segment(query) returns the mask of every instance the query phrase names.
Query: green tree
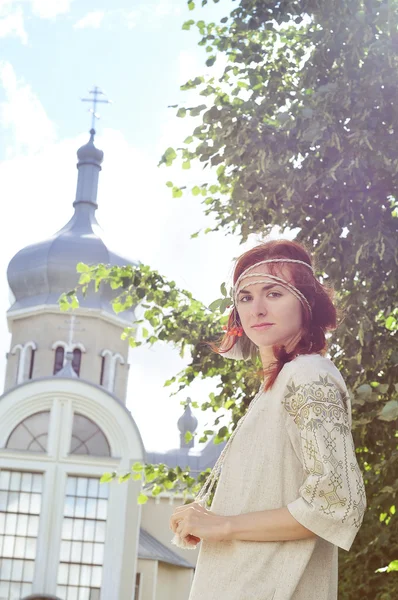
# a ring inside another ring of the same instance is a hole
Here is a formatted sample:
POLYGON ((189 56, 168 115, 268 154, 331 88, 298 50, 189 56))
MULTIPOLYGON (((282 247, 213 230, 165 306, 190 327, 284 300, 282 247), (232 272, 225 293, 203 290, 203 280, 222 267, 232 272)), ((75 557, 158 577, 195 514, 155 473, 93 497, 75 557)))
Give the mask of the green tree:
MULTIPOLYGON (((201 115, 201 124, 196 127, 181 149, 167 148, 160 162, 168 166, 179 159, 185 168, 194 161, 216 168, 217 180, 193 187, 192 195, 202 194, 205 211, 216 219, 216 229, 238 233, 244 242, 251 233, 267 234, 273 226, 299 228, 297 239, 312 248, 319 278, 332 281, 347 316, 331 339, 330 353, 352 393, 355 444, 366 483, 369 510, 350 554, 340 553, 340 596, 344 600, 393 600, 398 590, 396 568, 398 553, 397 501, 398 487, 398 355, 396 336, 398 325, 398 241, 398 148, 395 140, 398 128, 398 0, 279 0, 241 0, 233 11, 218 24, 191 20, 182 26, 187 30, 196 27, 200 35, 199 44, 208 52, 207 67, 223 55, 228 61, 221 78, 194 76, 182 89, 196 90, 207 102, 191 108, 179 107, 178 117, 201 115)), ((200 408, 216 411, 221 406, 230 409, 232 428, 258 387, 255 370, 214 355, 202 341, 218 338, 224 304, 214 314, 185 292, 146 267, 103 269, 101 273, 91 268, 84 281, 111 282, 115 287, 125 286, 120 300, 114 306, 120 311, 128 302, 144 302, 144 319, 153 328, 147 339, 150 344, 161 338, 191 352, 191 361, 185 370, 167 382, 182 389, 197 377, 220 377, 216 391, 200 408)), ((165 480, 195 490, 195 485, 188 472, 177 473, 162 467, 147 466, 149 479, 145 484, 163 487, 165 480)), ((218 429, 216 442, 229 436, 229 428, 218 429)), ((174 197, 182 194, 180 186, 168 181, 174 197)))
POLYGON ((395 139, 398 127, 398 52, 398 2, 394 0, 282 0, 277 3, 264 0, 243 0, 220 24, 188 21, 183 28, 198 27, 201 44, 209 54, 208 67, 223 53, 228 62, 221 79, 197 77, 186 83, 184 89, 197 89, 208 103, 192 110, 203 119, 179 154, 184 162, 196 160, 217 167, 218 185, 202 185, 207 213, 216 218, 216 228, 239 233, 243 241, 253 232, 266 234, 275 225, 300 229, 297 239, 312 247, 320 273, 333 281, 347 316, 332 338, 331 355, 351 388, 359 392, 354 398, 355 438, 362 468, 366 475, 369 509, 352 553, 341 557, 341 592, 344 598, 393 598, 398 590, 396 575, 380 576, 374 570, 398 557, 398 530, 395 512, 398 488, 397 418, 398 414, 397 289, 398 272, 397 219, 398 148, 395 139))

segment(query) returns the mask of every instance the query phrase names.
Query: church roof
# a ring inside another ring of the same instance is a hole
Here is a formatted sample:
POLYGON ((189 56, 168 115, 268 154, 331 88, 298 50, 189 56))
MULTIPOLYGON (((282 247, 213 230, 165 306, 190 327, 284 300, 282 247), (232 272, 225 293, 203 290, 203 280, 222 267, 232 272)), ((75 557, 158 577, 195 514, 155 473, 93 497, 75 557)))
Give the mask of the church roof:
POLYGON ((178 466, 183 469, 188 466, 192 474, 195 476, 208 468, 212 468, 217 460, 226 443, 214 444, 212 437, 202 449, 177 448, 163 452, 151 451, 146 452, 147 462, 153 464, 163 463, 172 468, 178 466))
MULTIPOLYGON (((79 278, 75 267, 80 261, 93 266, 100 263, 121 266, 129 264, 137 265, 138 263, 127 259, 112 251, 104 241, 102 232, 96 219, 98 178, 104 153, 95 147, 94 142, 95 131, 91 129, 89 142, 78 150, 78 177, 74 213, 68 223, 48 239, 28 246, 19 251, 11 260, 8 267, 7 276, 15 301, 8 312, 45 305, 57 305, 60 294, 75 288, 79 278)), ((110 286, 101 286, 99 292, 89 291, 86 297, 79 298, 81 307, 86 308, 100 309, 114 314, 110 301, 121 292, 118 290, 111 290, 110 286)), ((119 316, 129 316, 129 322, 135 311, 131 310, 119 316)))
POLYGON ((140 527, 138 558, 143 559, 156 560, 177 566, 188 568, 194 568, 194 565, 185 560, 176 553, 164 545, 145 530, 140 527))

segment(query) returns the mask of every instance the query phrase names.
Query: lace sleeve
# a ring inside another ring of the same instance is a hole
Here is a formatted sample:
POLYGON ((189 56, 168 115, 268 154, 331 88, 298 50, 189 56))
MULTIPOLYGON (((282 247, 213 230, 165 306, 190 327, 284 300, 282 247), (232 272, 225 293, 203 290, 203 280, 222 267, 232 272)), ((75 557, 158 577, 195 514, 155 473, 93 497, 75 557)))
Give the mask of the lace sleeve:
POLYGON ((345 550, 349 550, 361 525, 366 507, 366 498, 363 477, 356 458, 355 449, 351 431, 351 413, 349 398, 345 387, 328 373, 316 373, 308 377, 302 373, 291 377, 284 393, 283 404, 286 410, 286 422, 289 436, 303 467, 303 481, 299 491, 299 497, 287 505, 288 510, 296 520, 319 536, 345 550))

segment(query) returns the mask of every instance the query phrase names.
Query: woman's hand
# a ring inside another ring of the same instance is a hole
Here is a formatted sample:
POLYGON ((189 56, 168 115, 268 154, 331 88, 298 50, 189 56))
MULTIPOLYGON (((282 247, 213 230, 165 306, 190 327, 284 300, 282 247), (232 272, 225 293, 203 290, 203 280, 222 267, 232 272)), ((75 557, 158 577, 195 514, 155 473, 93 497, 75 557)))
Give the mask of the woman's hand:
POLYGON ((174 512, 170 520, 170 529, 190 544, 195 545, 203 539, 207 541, 221 541, 227 539, 226 528, 227 521, 225 517, 218 515, 196 503, 193 503, 177 507, 174 512))

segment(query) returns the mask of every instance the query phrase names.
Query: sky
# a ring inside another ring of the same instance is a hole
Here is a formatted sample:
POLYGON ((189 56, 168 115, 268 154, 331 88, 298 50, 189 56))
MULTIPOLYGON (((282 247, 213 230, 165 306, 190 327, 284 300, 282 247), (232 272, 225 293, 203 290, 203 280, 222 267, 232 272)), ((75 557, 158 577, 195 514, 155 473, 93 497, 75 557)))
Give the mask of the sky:
MULTIPOLYGON (((189 19, 215 21, 227 15, 237 3, 227 0, 189 11, 184 0, 94 0, 0 0, 0 190, 3 206, 3 217, 0 221, 0 378, 4 381, 5 355, 11 347, 5 316, 10 303, 6 272, 10 259, 22 247, 47 238, 64 225, 72 214, 77 179, 76 150, 88 141, 91 122, 88 103, 80 102, 94 86, 99 86, 113 103, 99 106, 100 119, 97 123, 96 145, 105 152, 99 186, 97 216, 109 247, 122 255, 149 265, 191 292, 207 305, 220 296, 219 286, 230 277, 234 258, 260 240, 253 237, 243 246, 237 236, 227 236, 222 232, 190 238, 192 233, 213 225, 212 218, 206 217, 199 198, 187 193, 181 199, 173 199, 166 185, 168 180, 190 187, 210 179, 197 165, 187 172, 178 166, 158 167, 160 157, 168 146, 179 146, 195 127, 195 119, 180 119, 169 105, 193 106, 204 102, 195 92, 181 92, 179 86, 197 75, 222 73, 226 57, 220 56, 211 70, 205 66, 206 52, 197 45, 200 38, 197 30, 183 31, 182 24, 189 19)), ((177 421, 183 410, 179 403, 189 397, 201 403, 215 387, 215 381, 196 381, 189 390, 170 398, 170 389, 162 384, 186 365, 176 350, 163 343, 151 348, 143 347, 132 350, 127 405, 138 425, 147 450, 164 450, 180 446, 177 421)), ((200 430, 213 423, 214 415, 195 410, 200 430)))

